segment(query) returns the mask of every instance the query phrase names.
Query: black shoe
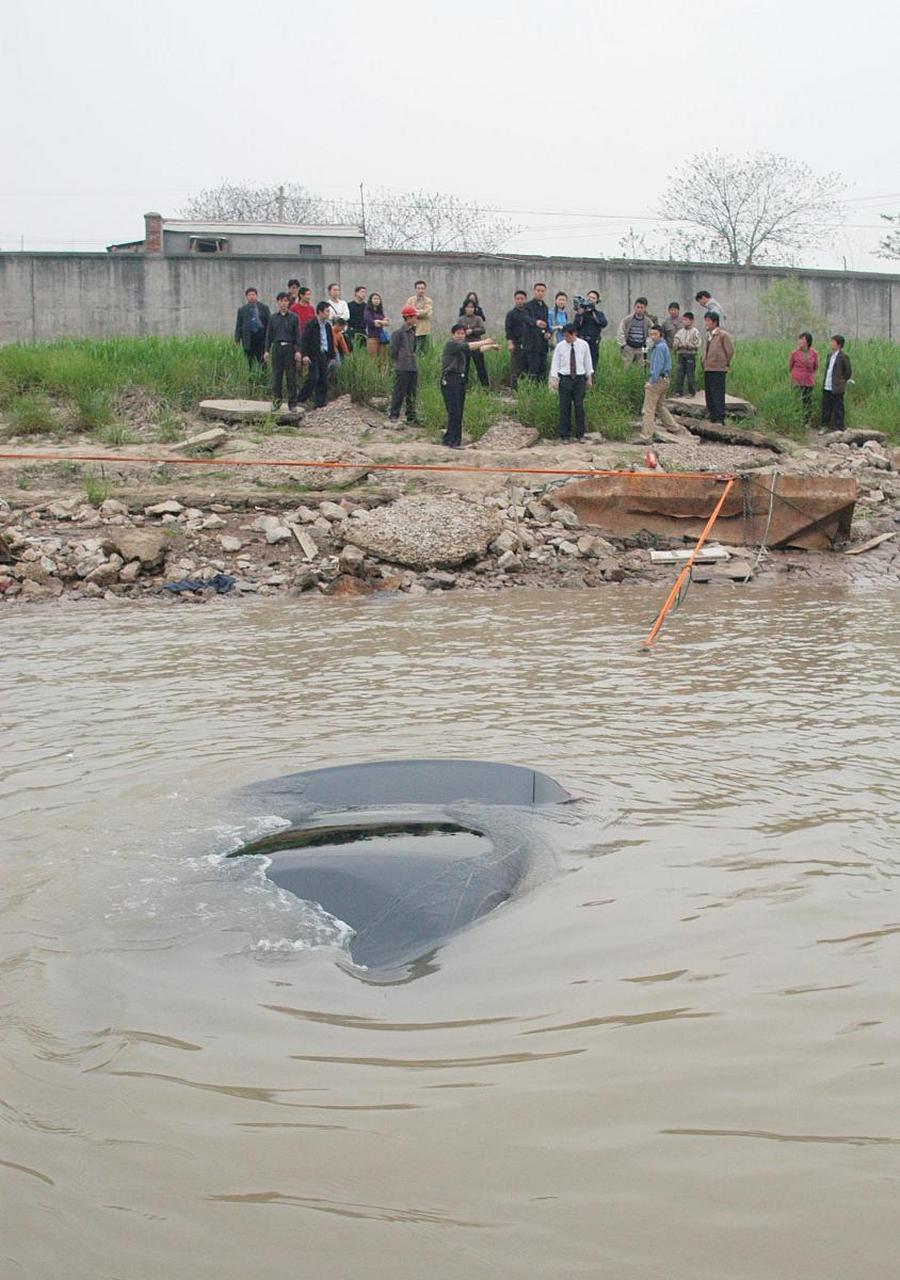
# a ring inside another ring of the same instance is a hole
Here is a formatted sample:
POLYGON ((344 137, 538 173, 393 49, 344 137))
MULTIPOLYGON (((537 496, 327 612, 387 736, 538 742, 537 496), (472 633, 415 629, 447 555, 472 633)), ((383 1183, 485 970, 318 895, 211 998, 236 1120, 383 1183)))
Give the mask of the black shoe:
POLYGON ((388 421, 392 423, 398 423, 400 419, 399 420, 399 415, 392 415, 388 414, 388 421))
POLYGON ((585 438, 584 434, 576 435, 575 442, 579 443, 583 443, 585 438))

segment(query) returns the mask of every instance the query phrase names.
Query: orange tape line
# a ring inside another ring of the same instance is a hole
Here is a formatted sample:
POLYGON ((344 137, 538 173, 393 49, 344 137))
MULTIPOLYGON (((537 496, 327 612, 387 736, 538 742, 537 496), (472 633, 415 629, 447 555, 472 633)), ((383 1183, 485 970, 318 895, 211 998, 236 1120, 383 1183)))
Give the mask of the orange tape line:
POLYGON ((735 479, 730 473, 692 472, 667 473, 663 472, 634 472, 620 469, 487 467, 458 465, 384 463, 326 460, 310 461, 287 459, 183 458, 61 453, 12 453, 0 452, 0 460, 52 462, 63 461, 76 462, 106 462, 121 465, 205 466, 228 467, 286 467, 318 469, 363 469, 367 471, 397 471, 518 475, 600 476, 637 476, 652 480, 663 476, 708 477, 714 474, 724 479, 735 479))

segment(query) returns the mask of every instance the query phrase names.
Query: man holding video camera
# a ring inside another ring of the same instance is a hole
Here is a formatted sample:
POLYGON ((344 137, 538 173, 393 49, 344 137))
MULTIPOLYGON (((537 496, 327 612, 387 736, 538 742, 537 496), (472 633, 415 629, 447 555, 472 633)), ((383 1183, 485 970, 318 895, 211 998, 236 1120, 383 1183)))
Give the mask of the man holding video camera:
POLYGON ((600 296, 596 290, 589 290, 583 298, 577 294, 573 300, 575 311, 575 323, 577 335, 587 342, 590 351, 593 369, 596 371, 598 367, 598 351, 603 329, 609 324, 607 318, 599 306, 600 296))

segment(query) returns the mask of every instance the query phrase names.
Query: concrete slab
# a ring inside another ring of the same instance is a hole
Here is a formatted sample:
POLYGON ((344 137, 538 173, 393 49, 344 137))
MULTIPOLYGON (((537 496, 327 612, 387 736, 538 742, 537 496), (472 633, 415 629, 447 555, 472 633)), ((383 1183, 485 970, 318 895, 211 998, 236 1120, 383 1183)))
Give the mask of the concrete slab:
POLYGON ((203 417, 226 422, 257 422, 269 419, 273 415, 279 424, 296 423, 304 417, 304 410, 300 408, 290 411, 284 403, 278 411, 274 411, 270 402, 266 400, 221 399, 200 401, 199 414, 203 417))

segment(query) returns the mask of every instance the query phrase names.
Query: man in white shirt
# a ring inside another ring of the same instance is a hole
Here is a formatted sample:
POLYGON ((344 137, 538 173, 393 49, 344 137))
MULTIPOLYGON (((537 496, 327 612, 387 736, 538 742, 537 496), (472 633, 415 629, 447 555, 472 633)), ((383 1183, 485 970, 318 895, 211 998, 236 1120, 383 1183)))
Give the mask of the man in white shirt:
POLYGON ((554 349, 549 376, 550 387, 559 392, 559 409, 558 432, 560 440, 570 440, 572 409, 575 417, 575 437, 577 441, 583 440, 585 431, 584 399, 587 387, 593 385, 593 364, 588 343, 577 336, 576 326, 569 322, 562 329, 562 339, 554 349))
POLYGON ((349 324, 350 315, 348 303, 340 298, 340 289, 338 283, 334 282, 329 284, 327 289, 329 310, 328 319, 331 323, 338 318, 344 320, 345 324, 349 324))

